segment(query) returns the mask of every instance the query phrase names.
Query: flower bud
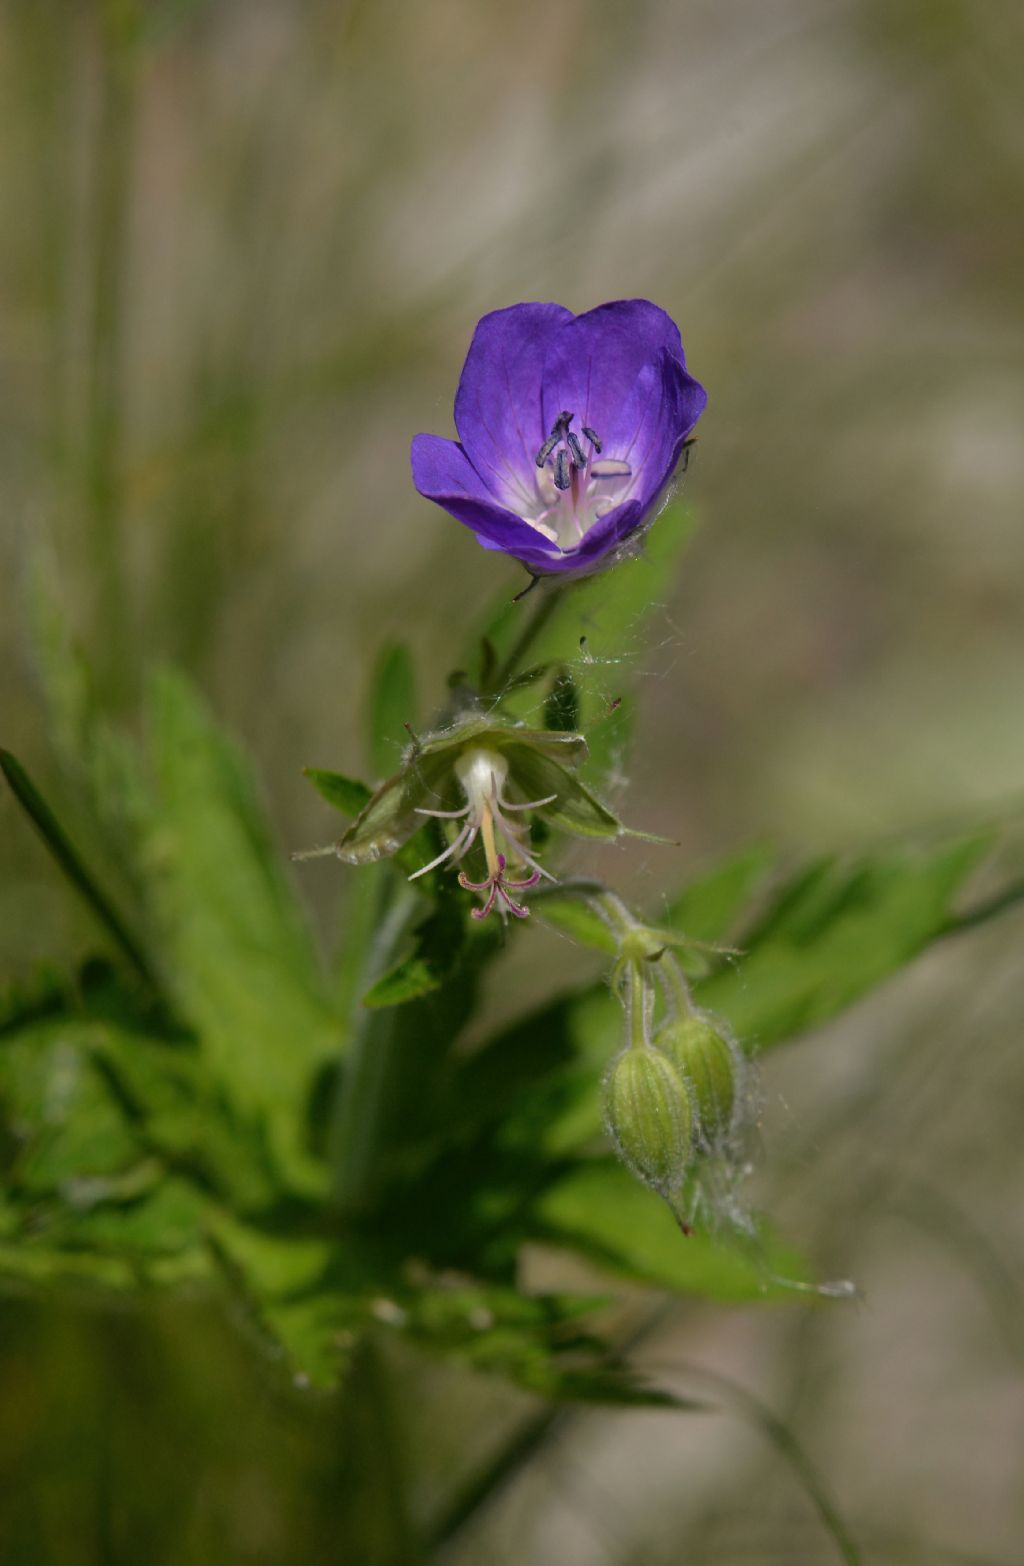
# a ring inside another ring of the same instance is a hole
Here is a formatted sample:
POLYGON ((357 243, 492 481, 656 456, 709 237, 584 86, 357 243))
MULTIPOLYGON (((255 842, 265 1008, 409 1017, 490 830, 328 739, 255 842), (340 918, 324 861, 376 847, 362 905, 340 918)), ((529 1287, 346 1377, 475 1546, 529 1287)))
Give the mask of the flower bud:
POLYGON ((708 1144, 729 1133, 737 1096, 738 1063, 731 1043, 708 1017, 694 1012, 666 1023, 658 1032, 655 1044, 673 1064, 691 1090, 696 1123, 694 1129, 701 1140, 708 1144))
POLYGON ((639 1178, 664 1195, 680 1187, 692 1152, 692 1111, 688 1089, 669 1057, 652 1048, 629 1046, 612 1064, 605 1083, 605 1109, 608 1132, 622 1157, 639 1178))

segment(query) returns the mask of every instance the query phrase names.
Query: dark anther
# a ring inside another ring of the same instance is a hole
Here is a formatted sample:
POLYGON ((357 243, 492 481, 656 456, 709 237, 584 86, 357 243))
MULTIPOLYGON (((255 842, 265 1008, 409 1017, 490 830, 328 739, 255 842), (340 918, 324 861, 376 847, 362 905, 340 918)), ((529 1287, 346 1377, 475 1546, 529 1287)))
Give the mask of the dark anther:
POLYGON ((571 453, 572 459, 577 468, 582 470, 585 466, 586 461, 582 447, 576 435, 571 432, 567 432, 566 437, 567 444, 571 453))
POLYGON ((690 437, 683 442, 682 453, 682 458, 680 470, 682 474, 686 473, 688 468, 691 451, 696 442, 697 437, 690 437))
POLYGON ((603 443, 594 430, 588 426, 582 426, 582 433, 592 446, 599 455, 603 448, 603 443))
MULTIPOLYGON (((542 468, 554 449, 562 439, 566 438, 569 424, 574 416, 570 411, 566 410, 561 412, 553 425, 549 436, 538 450, 535 460, 538 468, 542 468)), ((567 437, 572 440, 576 437, 567 437)))
POLYGON ((571 464, 568 452, 563 447, 558 452, 555 460, 554 481, 556 488, 561 491, 565 491, 569 489, 571 482, 571 464))

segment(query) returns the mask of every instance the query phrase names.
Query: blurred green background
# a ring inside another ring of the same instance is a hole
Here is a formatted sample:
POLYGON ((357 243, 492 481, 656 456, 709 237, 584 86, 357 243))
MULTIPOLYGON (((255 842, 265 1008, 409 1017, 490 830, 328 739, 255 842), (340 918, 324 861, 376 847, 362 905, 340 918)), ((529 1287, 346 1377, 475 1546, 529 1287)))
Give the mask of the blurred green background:
MULTIPOLYGON (((428 693, 444 679, 460 629, 518 571, 412 492, 406 451, 416 430, 450 433, 453 388, 477 316, 518 299, 558 299, 576 310, 634 293, 654 298, 680 321, 690 363, 712 398, 686 488, 701 525, 653 646, 625 646, 608 671, 609 695, 635 688, 640 714, 628 819, 681 840, 679 849, 613 848, 584 859, 642 902, 725 851, 762 838, 806 851, 1020 804, 1024 568, 1024 11, 1010 0, 672 0, 503 6, 492 0, 205 0, 9 0, 0 9, 0 636, 4 669, 3 738, 46 781, 48 756, 27 611, 33 572, 54 584, 106 708, 131 723, 147 664, 181 662, 257 758, 284 851, 325 838, 327 815, 300 775, 306 762, 364 772, 355 722, 374 652, 387 634, 411 639, 428 693)), ((870 1560, 1009 1566, 1024 1542, 1021 970, 1021 915, 928 959, 831 1029, 828 1040, 774 1057, 764 1076, 766 1156, 755 1193, 827 1274, 856 1279, 863 1302, 826 1310, 675 1307, 639 1359, 668 1382, 685 1361, 737 1378, 786 1414, 856 1523, 870 1560)), ((132 1312, 8 1297, 0 1314, 0 1560, 13 1563, 342 1562, 337 1535, 338 1412, 283 1389, 233 1321, 209 1302, 153 1300, 132 1312)), ((819 1562, 835 1553, 772 1445, 740 1418, 574 1413, 451 1553, 453 1562, 819 1562)), ((93 936, 5 793, 0 800, 2 973, 14 977, 53 952, 86 954, 93 936)), ((485 1451, 519 1406, 513 1393, 440 1373, 433 1389, 416 1372, 402 1454, 428 1491, 470 1452, 485 1451)), ((552 987, 580 956, 534 929, 506 967, 496 1012, 552 987)), ((345 872, 326 864, 302 876, 327 941, 343 926, 345 872)))

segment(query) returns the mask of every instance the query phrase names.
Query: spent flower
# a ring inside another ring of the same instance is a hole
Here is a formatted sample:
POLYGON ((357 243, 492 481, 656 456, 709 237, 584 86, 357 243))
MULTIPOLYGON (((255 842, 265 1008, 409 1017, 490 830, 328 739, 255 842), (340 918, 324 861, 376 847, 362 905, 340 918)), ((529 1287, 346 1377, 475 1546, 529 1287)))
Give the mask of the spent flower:
POLYGON ((459 884, 483 899, 474 916, 482 919, 496 907, 503 917, 524 918, 529 911, 521 895, 543 878, 555 880, 532 853, 527 822, 530 816, 540 816, 551 826, 581 837, 615 838, 625 830, 617 817, 582 784, 574 772, 586 755, 586 742, 578 733, 535 730, 494 717, 469 715, 407 748, 399 771, 378 788, 333 850, 346 863, 361 864, 396 855, 429 818, 450 836, 443 850, 411 873, 412 881, 443 865, 460 866, 471 856, 483 864, 482 878, 459 868, 459 884))
POLYGON ((417 489, 471 529, 485 548, 512 555, 533 574, 589 574, 609 563, 650 521, 707 401, 704 389, 687 371, 679 329, 666 313, 646 299, 611 301, 579 316, 555 303, 522 303, 491 313, 478 322, 454 401, 458 442, 423 433, 412 440, 412 472, 417 489))

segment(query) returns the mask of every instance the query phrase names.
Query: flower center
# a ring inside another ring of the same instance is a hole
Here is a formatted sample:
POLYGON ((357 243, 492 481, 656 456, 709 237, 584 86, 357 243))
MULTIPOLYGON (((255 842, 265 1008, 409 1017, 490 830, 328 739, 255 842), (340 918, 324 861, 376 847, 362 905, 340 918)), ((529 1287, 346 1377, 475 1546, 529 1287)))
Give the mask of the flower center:
POLYGON ((593 524, 625 499, 633 471, 627 462, 603 455, 603 442, 595 430, 586 425, 581 427, 582 440, 571 428, 575 415, 567 410, 560 413, 547 438, 536 453, 537 481, 537 510, 532 514, 524 514, 524 520, 566 552, 576 549, 593 524))

